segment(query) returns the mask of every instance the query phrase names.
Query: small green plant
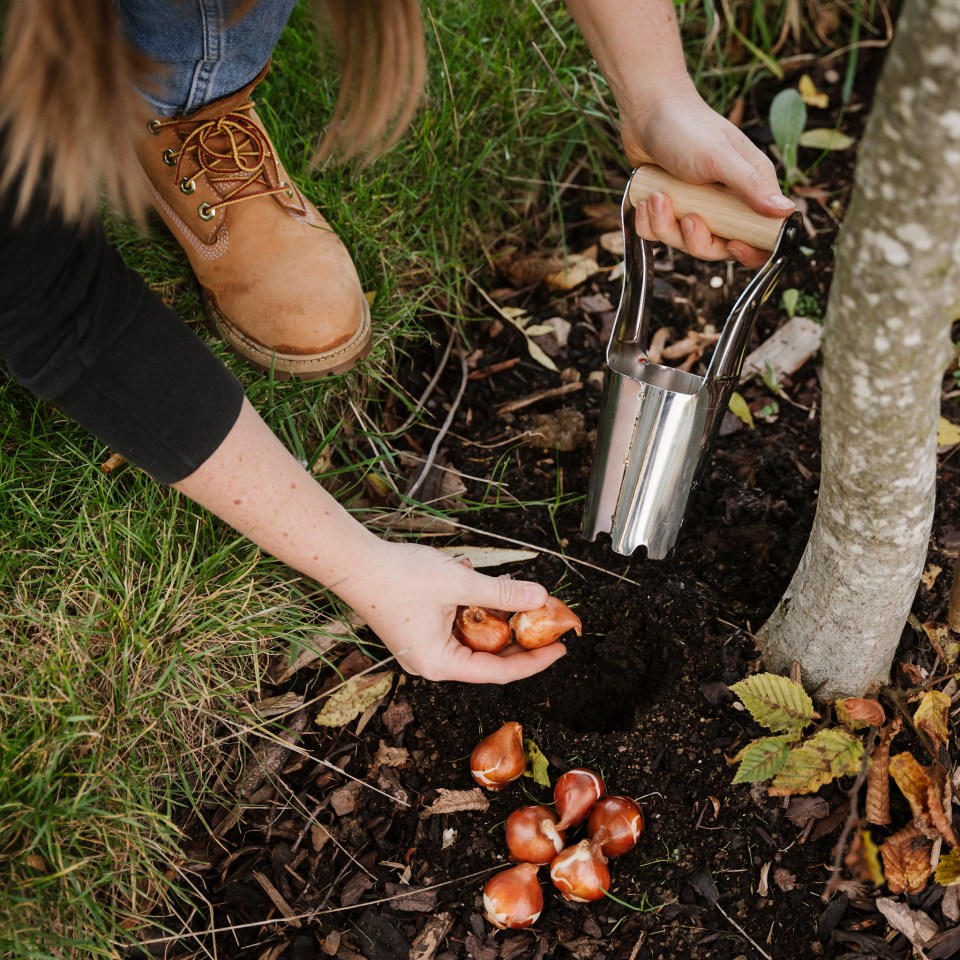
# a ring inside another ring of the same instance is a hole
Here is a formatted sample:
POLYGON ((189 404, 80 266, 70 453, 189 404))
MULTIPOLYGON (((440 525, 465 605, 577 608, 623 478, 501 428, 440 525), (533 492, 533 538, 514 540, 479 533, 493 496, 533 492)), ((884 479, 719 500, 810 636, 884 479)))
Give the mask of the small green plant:
POLYGON ((771 133, 778 149, 783 167, 783 180, 785 188, 789 190, 803 177, 798 165, 798 150, 807 119, 807 109, 800 94, 796 89, 791 88, 779 92, 772 100, 769 113, 771 133))
POLYGON ((733 783, 772 781, 767 791, 772 797, 813 793, 832 780, 859 773, 863 760, 864 746, 860 739, 845 729, 824 727, 807 736, 804 732, 818 717, 810 698, 800 685, 784 677, 764 672, 747 678, 731 687, 756 722, 770 731, 772 735, 753 740, 740 751, 736 758, 739 764, 733 783))

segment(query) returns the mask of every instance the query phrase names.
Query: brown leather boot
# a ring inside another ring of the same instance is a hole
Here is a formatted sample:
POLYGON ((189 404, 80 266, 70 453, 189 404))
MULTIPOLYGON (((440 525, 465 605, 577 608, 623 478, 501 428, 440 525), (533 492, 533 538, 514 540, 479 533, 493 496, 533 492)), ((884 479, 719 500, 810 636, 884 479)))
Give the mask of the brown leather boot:
POLYGON ((202 289, 207 313, 232 349, 259 370, 273 370, 277 376, 309 378, 346 370, 369 351, 371 336, 370 313, 352 259, 328 223, 289 179, 249 97, 260 76, 247 87, 188 116, 150 119, 137 143, 138 156, 148 177, 155 207, 185 251, 202 289))

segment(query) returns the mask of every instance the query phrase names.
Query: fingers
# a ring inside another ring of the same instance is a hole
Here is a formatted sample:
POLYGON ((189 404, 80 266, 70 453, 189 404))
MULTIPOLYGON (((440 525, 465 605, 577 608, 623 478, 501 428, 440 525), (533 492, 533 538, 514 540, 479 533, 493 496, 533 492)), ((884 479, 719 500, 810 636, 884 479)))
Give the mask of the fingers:
POLYGON ((435 676, 430 679, 442 679, 473 683, 492 683, 503 684, 526 678, 546 669, 567 653, 564 643, 557 642, 531 651, 512 652, 509 656, 475 652, 457 643, 457 650, 452 650, 441 668, 443 676, 435 676))
POLYGON ((637 233, 645 239, 665 243, 702 260, 736 260, 748 267, 756 268, 764 264, 769 257, 769 253, 737 240, 727 241, 712 234, 700 217, 689 215, 677 220, 669 197, 655 192, 646 202, 642 202, 636 207, 635 225, 637 233))
POLYGON ((775 167, 770 159, 758 151, 747 138, 740 135, 734 145, 735 149, 724 151, 717 159, 717 179, 728 186, 756 211, 766 215, 784 217, 794 210, 795 204, 781 193, 775 167))
POLYGON ((463 602, 493 609, 513 612, 534 609, 545 604, 548 592, 540 585, 532 582, 512 579, 508 576, 492 577, 476 573, 471 578, 464 594, 463 602))

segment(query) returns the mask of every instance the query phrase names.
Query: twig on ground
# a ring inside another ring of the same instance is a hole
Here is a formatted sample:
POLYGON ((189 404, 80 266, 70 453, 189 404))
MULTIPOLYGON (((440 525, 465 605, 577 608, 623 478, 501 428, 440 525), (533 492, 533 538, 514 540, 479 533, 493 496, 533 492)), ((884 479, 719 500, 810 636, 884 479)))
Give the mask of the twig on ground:
POLYGON ((713 903, 716 908, 727 920, 760 954, 766 960, 773 960, 770 954, 763 950, 749 934, 721 907, 719 903, 713 903))
POLYGON ((844 849, 850 834, 856 825, 860 823, 859 806, 859 793, 866 778, 869 766, 871 751, 865 750, 862 757, 861 768, 854 783, 847 792, 849 807, 848 814, 839 838, 834 849, 834 859, 830 869, 831 873, 830 879, 827 883, 821 896, 823 900, 829 900, 835 890, 840 877, 844 849))

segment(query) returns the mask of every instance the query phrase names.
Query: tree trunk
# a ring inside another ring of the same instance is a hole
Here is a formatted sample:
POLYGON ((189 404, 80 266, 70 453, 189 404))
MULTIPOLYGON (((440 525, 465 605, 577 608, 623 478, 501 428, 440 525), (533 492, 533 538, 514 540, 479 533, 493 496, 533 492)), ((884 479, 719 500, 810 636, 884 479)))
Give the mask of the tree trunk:
POLYGON ((943 372, 950 355, 950 327, 960 304, 960 26, 960 0, 907 0, 884 66, 858 162, 857 182, 841 234, 825 324, 822 414, 822 474, 818 505, 810 540, 791 583, 760 635, 766 668, 785 673, 798 660, 805 685, 820 699, 868 693, 885 683, 924 565, 934 506, 937 425, 943 372))

